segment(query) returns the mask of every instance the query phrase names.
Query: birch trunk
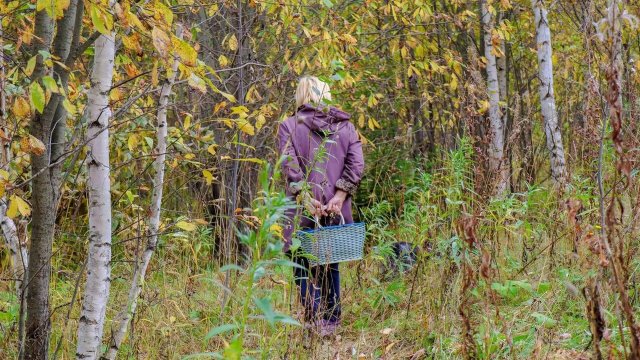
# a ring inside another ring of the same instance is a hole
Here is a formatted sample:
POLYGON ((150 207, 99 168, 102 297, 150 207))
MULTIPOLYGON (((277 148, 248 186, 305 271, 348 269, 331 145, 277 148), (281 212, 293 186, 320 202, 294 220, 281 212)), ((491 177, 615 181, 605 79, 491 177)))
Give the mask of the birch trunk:
POLYGON ((13 276, 15 280, 16 294, 17 292, 18 299, 22 298, 22 286, 23 280, 28 264, 28 254, 25 246, 20 242, 15 224, 12 219, 6 216, 7 206, 7 201, 5 197, 0 200, 0 225, 4 236, 10 251, 13 270, 13 276))
POLYGON ((547 13, 543 0, 531 0, 535 18, 537 49, 537 53, 539 68, 539 78, 540 82, 539 91, 541 106, 541 110, 544 121, 547 147, 550 154, 551 175, 555 183, 562 186, 566 180, 566 163, 561 131, 555 102, 553 78, 551 35, 548 22, 547 13))
POLYGON ((504 156, 504 125, 500 113, 500 98, 497 63, 492 40, 493 18, 487 7, 486 1, 482 1, 481 6, 485 57, 487 61, 486 67, 487 79, 487 90, 489 98, 489 117, 491 133, 491 143, 489 149, 489 160, 492 173, 498 176, 498 179, 495 191, 496 195, 500 196, 504 194, 507 188, 508 178, 508 170, 504 156))
MULTIPOLYGON (((149 224, 147 238, 147 244, 141 259, 137 262, 133 277, 133 282, 129 292, 126 305, 118 315, 115 328, 107 354, 101 358, 114 360, 118 350, 126 334, 128 326, 135 312, 144 281, 144 277, 153 254, 157 248, 163 190, 166 152, 167 146, 166 142, 167 132, 167 107, 178 67, 178 62, 177 58, 173 61, 171 77, 166 79, 162 86, 157 114, 157 126, 156 135, 157 147, 155 151, 156 155, 153 166, 155 172, 152 191, 149 224)), ((179 24, 175 33, 178 38, 182 39, 182 28, 179 24)))
POLYGON ((111 114, 108 95, 112 84, 115 49, 115 38, 113 33, 108 35, 103 34, 96 40, 94 62, 91 77, 92 86, 87 95, 88 128, 87 132, 89 151, 88 160, 89 226, 89 248, 87 266, 87 277, 78 329, 77 359, 94 359, 98 358, 102 337, 106 308, 110 287, 111 238, 111 208, 109 150, 109 134, 108 127, 111 114))
POLYGON ((507 54, 505 40, 501 38, 500 47, 501 56, 496 59, 498 75, 499 93, 501 103, 500 106, 500 111, 501 121, 503 128, 503 133, 504 149, 502 169, 502 175, 505 182, 504 184, 505 188, 510 189, 511 179, 511 147, 507 142, 512 126, 509 119, 509 113, 508 102, 509 104, 508 87, 507 54))

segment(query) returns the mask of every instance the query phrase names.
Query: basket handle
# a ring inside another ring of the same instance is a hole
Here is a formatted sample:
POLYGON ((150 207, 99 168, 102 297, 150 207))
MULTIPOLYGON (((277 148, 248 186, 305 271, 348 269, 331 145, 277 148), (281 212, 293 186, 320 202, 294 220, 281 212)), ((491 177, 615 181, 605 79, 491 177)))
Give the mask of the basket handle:
MULTIPOLYGON (((316 215, 314 215, 313 219, 319 229, 324 227, 320 224, 320 218, 316 215)), ((340 211, 339 215, 340 217, 340 224, 338 225, 345 225, 345 220, 343 215, 340 211)))

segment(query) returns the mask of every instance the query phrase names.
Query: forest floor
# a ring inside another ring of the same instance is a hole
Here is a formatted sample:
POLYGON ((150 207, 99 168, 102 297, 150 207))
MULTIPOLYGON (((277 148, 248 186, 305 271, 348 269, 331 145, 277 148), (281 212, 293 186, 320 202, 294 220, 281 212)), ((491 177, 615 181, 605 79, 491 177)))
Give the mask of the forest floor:
MULTIPOLYGON (((272 329, 256 316, 250 324, 250 335, 245 343, 246 355, 266 359, 461 359, 461 322, 458 309, 459 272, 441 266, 442 260, 428 255, 411 271, 387 281, 380 281, 380 262, 373 258, 341 265, 343 284, 343 324, 337 336, 330 339, 315 339, 304 344, 301 328, 277 323, 272 329)), ((589 326, 584 316, 584 301, 573 283, 579 275, 574 273, 560 261, 556 264, 538 264, 515 276, 507 276, 512 258, 505 256, 501 261, 502 277, 511 279, 503 282, 497 281, 491 287, 505 296, 491 303, 476 298, 477 310, 473 316, 481 358, 540 359, 589 359, 584 351, 590 344, 589 326)), ((153 263, 129 337, 120 354, 120 359, 179 359, 202 353, 222 350, 227 344, 222 335, 205 340, 210 329, 235 320, 239 313, 237 298, 232 297, 225 311, 221 310, 224 276, 220 272, 196 268, 194 264, 166 259, 160 254, 153 263)), ((53 332, 51 349, 55 349, 63 333, 59 359, 73 359, 75 331, 79 310, 76 304, 66 326, 68 305, 74 292, 76 273, 58 270, 52 283, 53 305, 53 332)), ((300 311, 292 296, 291 268, 276 268, 273 274, 265 277, 256 285, 268 293, 276 310, 296 315, 300 311)), ((0 323, 3 327, 0 337, 0 358, 14 358, 16 309, 9 308, 16 303, 9 288, 0 290, 0 323)), ((128 274, 122 274, 116 265, 108 318, 113 318, 126 295, 128 274)), ((243 289, 236 289, 232 278, 230 289, 237 294, 243 289)), ((109 335, 112 323, 108 321, 105 336, 109 335)), ((615 315, 607 314, 609 319, 615 321, 615 315)), ((208 358, 204 355, 195 358, 208 358)))

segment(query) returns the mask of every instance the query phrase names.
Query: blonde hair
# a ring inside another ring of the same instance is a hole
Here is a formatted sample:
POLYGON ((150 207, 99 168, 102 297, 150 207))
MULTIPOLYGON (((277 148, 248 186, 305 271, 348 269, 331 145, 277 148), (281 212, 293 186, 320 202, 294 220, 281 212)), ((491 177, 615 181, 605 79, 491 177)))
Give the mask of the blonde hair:
POLYGON ((314 76, 304 76, 299 80, 295 96, 296 103, 296 107, 299 107, 306 103, 311 103, 318 104, 325 100, 332 101, 329 85, 314 76))

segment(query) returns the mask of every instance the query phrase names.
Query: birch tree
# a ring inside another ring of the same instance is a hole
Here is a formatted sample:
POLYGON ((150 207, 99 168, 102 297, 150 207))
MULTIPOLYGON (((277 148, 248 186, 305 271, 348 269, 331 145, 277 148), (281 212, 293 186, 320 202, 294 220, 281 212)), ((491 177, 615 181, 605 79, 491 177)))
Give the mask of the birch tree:
POLYGON ((101 344, 107 302, 109 297, 110 283, 111 239, 111 213, 109 151, 109 122, 111 115, 108 96, 112 83, 115 54, 115 33, 103 34, 96 40, 94 62, 91 77, 91 87, 87 96, 88 129, 87 134, 89 151, 88 156, 89 231, 89 248, 87 264, 87 277, 78 329, 78 342, 76 355, 77 359, 96 359, 99 355, 99 348, 101 344))
POLYGON ((486 1, 482 1, 481 6, 483 30, 483 36, 485 49, 487 84, 487 89, 489 100, 489 118, 491 133, 491 143, 489 147, 489 155, 490 167, 493 173, 498 176, 495 192, 498 196, 503 195, 507 188, 509 174, 504 155, 504 125, 500 113, 500 97, 497 65, 495 51, 493 43, 493 17, 486 1))
POLYGON ((550 156, 551 172, 551 176, 556 184, 564 184, 566 180, 566 163, 561 131, 555 102, 553 74, 551 34, 548 21, 547 10, 544 5, 544 0, 532 0, 532 4, 535 20, 538 66, 539 64, 538 77, 540 82, 539 89, 542 116, 543 116, 547 147, 550 156))
MULTIPOLYGON (((111 360, 115 359, 117 352, 125 337, 128 326, 136 310, 139 297, 144 283, 144 279, 148 266, 157 246, 164 181, 166 152, 167 148, 167 108, 179 63, 177 57, 174 58, 170 75, 164 82, 161 88, 157 118, 156 138, 157 146, 155 150, 156 157, 153 164, 154 173, 147 240, 147 244, 141 258, 136 264, 132 284, 129 291, 126 304, 117 317, 115 329, 105 358, 111 360)), ((177 24, 176 37, 182 40, 182 26, 177 24)))

